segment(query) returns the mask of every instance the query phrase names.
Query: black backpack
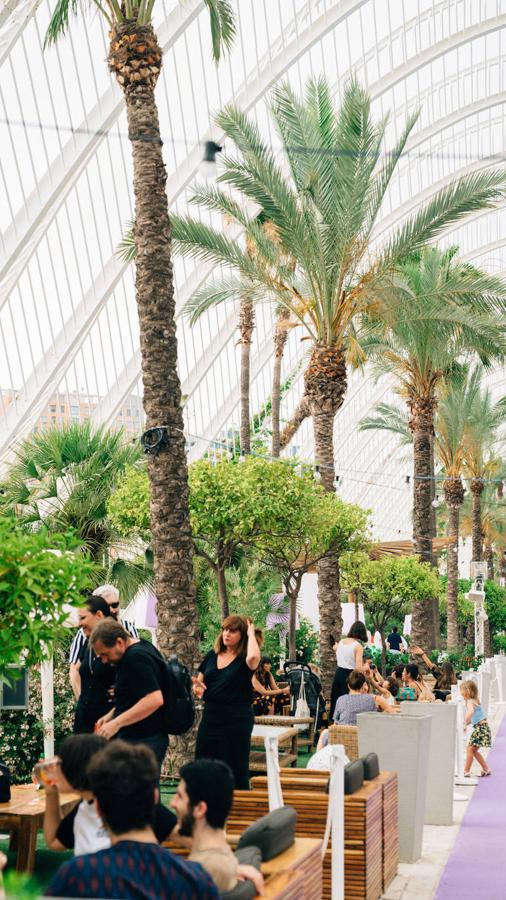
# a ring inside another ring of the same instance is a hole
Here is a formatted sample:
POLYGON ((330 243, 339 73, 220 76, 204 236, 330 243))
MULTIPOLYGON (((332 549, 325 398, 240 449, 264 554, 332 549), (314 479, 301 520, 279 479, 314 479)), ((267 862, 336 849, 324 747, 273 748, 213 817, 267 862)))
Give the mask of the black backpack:
POLYGON ((192 727, 195 717, 195 711, 191 678, 187 667, 180 662, 174 654, 166 662, 164 659, 164 686, 163 690, 164 700, 163 710, 165 726, 169 735, 181 735, 185 733, 192 727))

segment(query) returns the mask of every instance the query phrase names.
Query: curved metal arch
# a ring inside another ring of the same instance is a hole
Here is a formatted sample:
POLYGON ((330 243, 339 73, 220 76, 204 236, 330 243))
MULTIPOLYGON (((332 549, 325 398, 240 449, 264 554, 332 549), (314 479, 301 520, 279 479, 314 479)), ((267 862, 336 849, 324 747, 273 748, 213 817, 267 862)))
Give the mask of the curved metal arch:
MULTIPOLYGON (((110 87, 100 99, 81 125, 74 133, 18 213, 4 235, 4 250, 0 264, 0 311, 51 223, 89 161, 96 151, 124 109, 124 101, 118 86, 111 81, 110 87)), ((204 8, 204 0, 188 0, 183 4, 179 4, 160 27, 158 31, 159 42, 164 53, 172 46, 204 8)))
POLYGON ((0 69, 3 64, 12 50, 28 23, 35 14, 38 8, 41 4, 42 0, 30 0, 23 6, 16 2, 16 0, 4 0, 4 8, 0 12, 0 29, 10 17, 11 23, 0 36, 0 69))
POLYGON ((462 255, 460 258, 465 261, 470 261, 484 254, 506 246, 506 236, 495 241, 486 243, 478 248, 473 249, 472 251, 462 255))

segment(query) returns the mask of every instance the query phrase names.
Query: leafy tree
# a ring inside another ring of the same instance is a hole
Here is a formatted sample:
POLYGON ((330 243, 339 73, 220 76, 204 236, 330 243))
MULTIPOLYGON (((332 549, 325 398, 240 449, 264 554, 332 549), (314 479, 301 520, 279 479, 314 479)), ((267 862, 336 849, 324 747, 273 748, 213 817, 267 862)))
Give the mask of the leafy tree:
POLYGON ((341 559, 342 582, 350 589, 357 592, 363 601, 374 629, 379 631, 382 641, 382 671, 385 675, 386 655, 386 631, 388 623, 399 618, 417 602, 437 595, 439 584, 438 576, 428 564, 420 562, 417 556, 399 557, 382 557, 378 560, 372 560, 365 554, 344 554, 341 559))
MULTIPOLYGON (((265 142, 254 120, 232 105, 225 108, 216 119, 235 151, 223 159, 217 186, 196 188, 193 200, 208 211, 231 217, 244 231, 248 247, 257 245, 253 254, 219 231, 187 216, 173 218, 174 245, 186 254, 227 267, 224 278, 207 284, 192 297, 187 309, 192 321, 214 304, 241 298, 284 305, 304 329, 310 341, 309 360, 305 373, 306 407, 313 419, 316 457, 326 491, 335 492, 334 417, 344 401, 347 385, 347 363, 360 364, 365 357, 355 334, 364 313, 373 312, 380 318, 390 319, 392 303, 398 304, 395 272, 401 260, 439 234, 443 228, 476 208, 487 207, 504 195, 504 171, 474 173, 448 186, 397 229, 386 242, 372 244, 373 230, 396 165, 418 115, 411 115, 393 151, 382 156, 387 119, 373 121, 369 94, 353 79, 345 86, 341 107, 335 110, 331 89, 323 78, 309 81, 304 97, 297 96, 288 83, 274 88, 270 110, 282 142, 283 163, 265 142), (258 207, 275 229, 276 240, 271 240, 256 219, 258 207), (227 190, 236 191, 237 201, 227 190)), ((336 664, 331 646, 341 627, 337 559, 329 554, 318 565, 321 636, 321 662, 325 681, 330 679, 336 664)))
MULTIPOLYGON (((435 524, 431 504, 433 498, 434 454, 433 440, 438 397, 455 368, 456 361, 464 355, 477 354, 486 366, 492 359, 503 357, 506 350, 504 330, 497 312, 503 307, 506 285, 499 279, 458 260, 456 247, 444 251, 431 246, 409 254, 397 265, 398 277, 406 292, 395 291, 388 318, 380 310, 369 315, 361 334, 364 351, 374 361, 376 374, 388 374, 394 377, 397 391, 409 410, 408 424, 413 441, 413 538, 416 551, 424 561, 432 562, 432 539, 435 524)), ((413 641, 429 647, 431 635, 430 624, 432 617, 427 615, 427 610, 416 603, 413 612, 413 641)), ((361 427, 372 427, 371 421, 366 421, 361 427)))
MULTIPOLYGON (((192 559, 193 548, 189 517, 186 450, 179 378, 170 228, 166 187, 167 176, 164 163, 155 88, 162 67, 162 51, 153 27, 154 0, 92 0, 109 36, 108 66, 124 95, 129 137, 132 146, 133 184, 135 201, 136 283, 146 426, 159 441, 157 451, 149 454, 148 469, 151 486, 151 537, 155 560, 156 592, 158 598, 159 646, 164 653, 176 651, 190 666, 195 662, 198 649, 198 629, 192 559)), ((231 45, 235 34, 234 14, 229 0, 204 0, 210 14, 213 54, 217 62, 223 49, 231 45)), ((82 0, 51 0, 52 12, 45 43, 53 43, 68 30, 70 16, 89 6, 82 0)), ((102 44, 96 50, 102 58, 102 44)))
POLYGON ((15 526, 11 518, 0 518, 0 681, 8 676, 8 665, 19 664, 21 658, 28 667, 45 658, 69 614, 64 608, 65 604, 79 605, 81 591, 89 586, 93 565, 85 556, 78 552, 75 542, 70 537, 59 534, 48 534, 44 529, 37 533, 28 533, 15 526))

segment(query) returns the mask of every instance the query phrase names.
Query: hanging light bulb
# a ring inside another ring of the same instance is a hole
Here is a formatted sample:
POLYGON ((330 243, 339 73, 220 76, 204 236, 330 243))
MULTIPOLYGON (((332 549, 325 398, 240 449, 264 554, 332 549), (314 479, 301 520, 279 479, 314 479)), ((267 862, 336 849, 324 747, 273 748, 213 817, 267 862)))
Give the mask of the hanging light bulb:
POLYGON ((314 475, 314 479, 317 481, 321 481, 321 476, 320 469, 319 465, 316 465, 315 468, 314 475))
POLYGON ((411 478, 411 477, 412 476, 409 475, 405 476, 405 482, 408 487, 410 486, 411 478))
POLYGON ((432 507, 436 508, 440 506, 440 502, 439 497, 437 494, 436 496, 432 501, 431 503, 432 507))
POLYGON ((233 458, 233 454, 231 450, 228 450, 226 454, 228 460, 231 461, 233 458))
POLYGON ((246 455, 244 450, 241 450, 240 456, 238 461, 240 462, 238 463, 244 463, 246 460, 246 455))
POLYGON ((223 146, 211 140, 204 143, 204 153, 202 161, 199 167, 199 171, 201 175, 208 179, 212 179, 216 178, 217 169, 216 160, 217 154, 223 150, 223 146))
POLYGON ((303 468, 301 463, 297 463, 295 467, 294 468, 294 472, 297 476, 301 477, 303 474, 303 468))

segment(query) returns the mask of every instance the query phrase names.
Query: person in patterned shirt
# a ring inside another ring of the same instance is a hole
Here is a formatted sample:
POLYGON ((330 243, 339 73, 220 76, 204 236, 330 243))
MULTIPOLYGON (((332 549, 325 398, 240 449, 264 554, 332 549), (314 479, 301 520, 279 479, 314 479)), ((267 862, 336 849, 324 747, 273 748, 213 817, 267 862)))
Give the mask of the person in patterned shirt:
MULTIPOLYGON (((102 597, 107 603, 113 617, 122 624, 126 631, 134 638, 138 638, 138 633, 135 625, 131 622, 119 617, 120 609, 120 597, 118 589, 113 584, 105 584, 96 588, 93 592, 94 595, 102 597)), ((70 682, 75 696, 78 700, 80 692, 80 686, 79 663, 82 652, 87 643, 88 639, 81 627, 77 632, 71 644, 69 655, 69 664, 70 662, 69 674, 70 682)))
POLYGON ((154 806, 158 798, 158 768, 154 754, 147 746, 129 744, 118 739, 95 755, 89 765, 87 775, 100 814, 111 838, 110 848, 76 857, 61 866, 48 888, 45 896, 71 898, 115 898, 119 900, 218 900, 219 894, 214 882, 201 865, 184 860, 158 845, 153 829, 154 806))

